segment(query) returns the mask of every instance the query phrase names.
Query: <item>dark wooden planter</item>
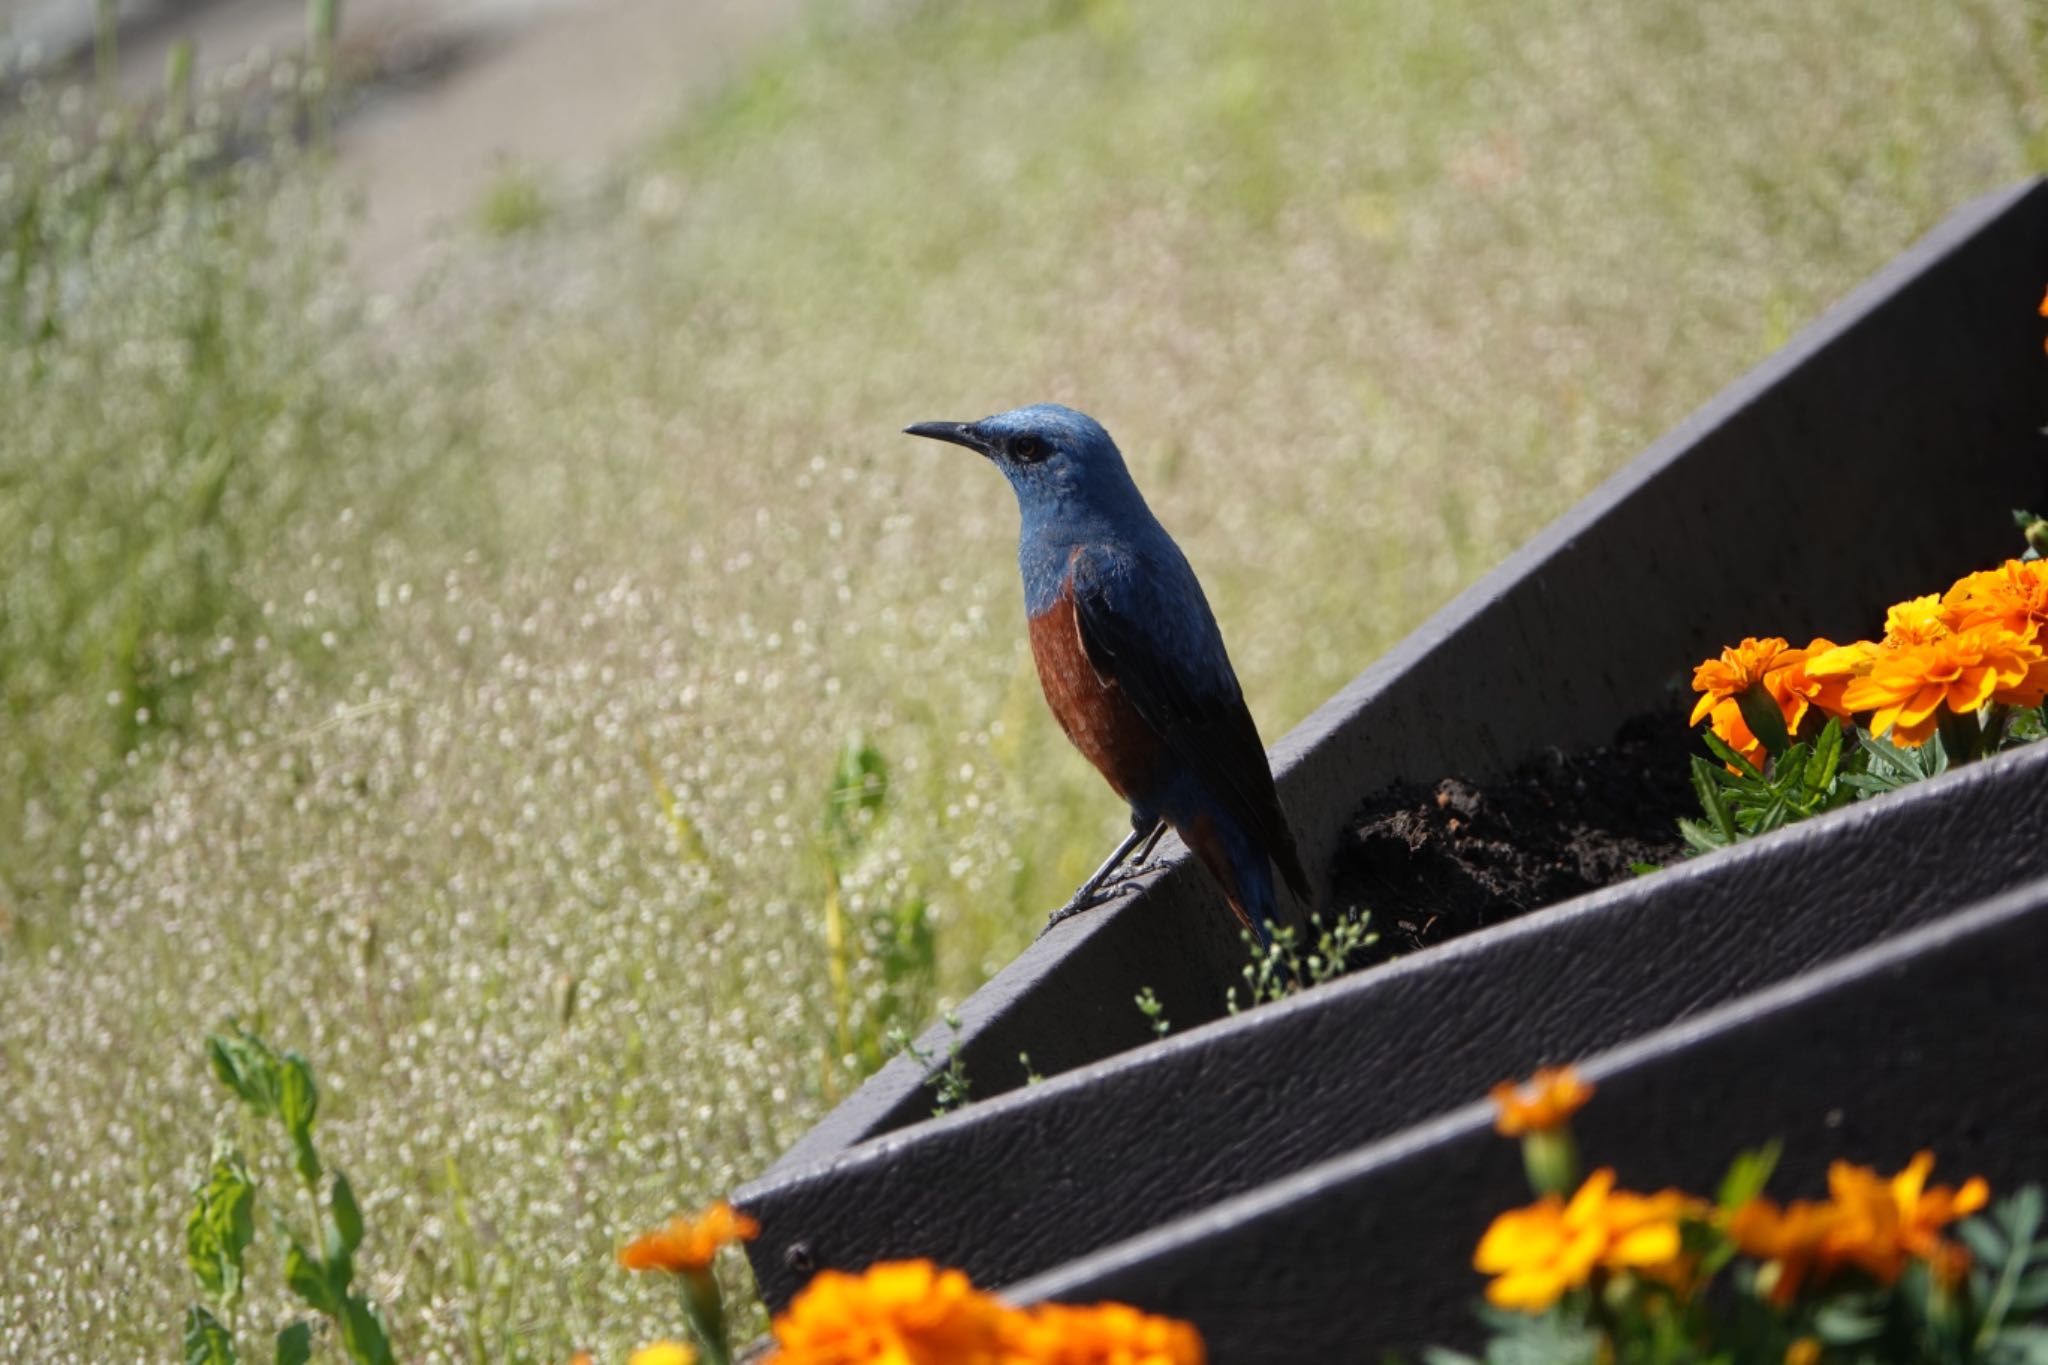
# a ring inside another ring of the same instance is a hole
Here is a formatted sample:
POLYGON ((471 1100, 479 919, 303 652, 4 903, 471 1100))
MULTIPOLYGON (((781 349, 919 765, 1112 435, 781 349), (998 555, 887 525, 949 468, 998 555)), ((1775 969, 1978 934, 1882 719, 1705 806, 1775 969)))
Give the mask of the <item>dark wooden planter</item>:
MULTIPOLYGON (((2000 1193, 2043 1178, 2048 1135, 2048 1014, 2042 1002, 2048 963, 2048 878, 2039 880, 1592 1058, 1581 1066, 1598 1093, 1573 1125, 1590 1164, 1613 1165, 1629 1189, 1680 1187, 1710 1194, 1734 1153, 1779 1137, 1787 1142, 1773 1190, 1822 1195, 1827 1161, 1841 1156, 1894 1171, 1923 1147, 1938 1152, 1937 1180, 1983 1173, 2000 1193)), ((1426 1344, 1474 1344, 1481 1278, 1469 1268, 1473 1247, 1493 1215, 1529 1201, 1517 1146, 1492 1133, 1492 1106, 1480 1101, 1115 1245, 1009 1290, 1014 1300, 1126 1301, 1195 1321, 1217 1362, 1377 1359, 1385 1349, 1410 1355, 1426 1344)))
MULTIPOLYGON (((1094 1249, 1130 1268, 1146 1228, 1173 1235, 1283 1188, 1366 1142, 1408 1152, 1431 1115, 1454 1115, 1489 1083, 1548 1062, 1618 1047, 1902 933, 1929 932, 1959 907, 2048 873, 2048 745, 1432 949, 1265 1009, 1215 1024, 1243 953, 1206 878, 1178 855, 1137 894, 1038 940, 920 1045, 935 1056, 957 1043, 978 1104, 935 1121, 921 1068, 898 1057, 736 1198, 764 1227, 750 1251, 764 1295, 779 1305, 817 1268, 924 1254, 967 1268, 981 1284, 1006 1285, 1094 1249), (1132 997, 1149 986, 1177 1031, 1154 1044, 1132 997), (1020 1051, 1053 1080, 1021 1091, 1020 1051)), ((1886 605, 2010 553, 2009 507, 2048 502, 2047 393, 2036 304, 2048 272, 2048 187, 2037 183, 1966 207, 1764 365, 1691 417, 1354 681, 1275 747, 1276 774, 1311 870, 1327 866, 1363 796, 1393 781, 1497 777, 1537 751, 1602 743, 1623 718, 1663 708, 1682 724, 1690 663, 1765 623, 1787 635, 1861 635, 1886 605)), ((1142 1279, 1148 1304, 1179 1309, 1175 1278, 1142 1279)), ((1045 1285, 1096 1284, 1101 1258, 1045 1285)), ((1476 1237, 1467 1200, 1446 1217, 1476 1237)), ((1462 1306, 1476 1282, 1438 1285, 1462 1306)), ((1513 1150, 1486 1158, 1513 1174, 1513 1150)))

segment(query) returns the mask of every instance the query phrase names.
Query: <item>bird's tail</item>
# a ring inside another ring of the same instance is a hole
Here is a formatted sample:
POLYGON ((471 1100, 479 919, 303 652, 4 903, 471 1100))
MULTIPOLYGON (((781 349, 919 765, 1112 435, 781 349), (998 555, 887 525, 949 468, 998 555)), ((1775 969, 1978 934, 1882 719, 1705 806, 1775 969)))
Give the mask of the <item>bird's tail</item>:
MULTIPOLYGON (((1268 858, 1250 839, 1220 821, 1206 815, 1195 818, 1179 833, 1222 888, 1229 908, 1242 927, 1254 934, 1262 948, 1271 947, 1273 926, 1278 923, 1278 907, 1268 858)), ((1295 857, 1289 886, 1307 885, 1295 857)))
POLYGON ((1272 860, 1278 867, 1288 887, 1307 912, 1313 905, 1310 883, 1301 863, 1299 853, 1291 833, 1283 827, 1270 850, 1272 860))

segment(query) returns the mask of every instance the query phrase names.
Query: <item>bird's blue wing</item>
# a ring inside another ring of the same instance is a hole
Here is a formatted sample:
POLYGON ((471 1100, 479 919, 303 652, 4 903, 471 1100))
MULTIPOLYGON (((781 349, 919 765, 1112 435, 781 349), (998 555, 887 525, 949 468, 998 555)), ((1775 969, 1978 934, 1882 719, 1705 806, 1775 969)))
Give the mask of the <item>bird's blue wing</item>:
POLYGON ((1097 673, 1116 684, 1180 762, 1266 851, 1297 895, 1307 901, 1310 891, 1273 784, 1264 748, 1206 600, 1185 559, 1172 546, 1141 565, 1126 553, 1084 545, 1070 560, 1076 614, 1084 649, 1097 673))

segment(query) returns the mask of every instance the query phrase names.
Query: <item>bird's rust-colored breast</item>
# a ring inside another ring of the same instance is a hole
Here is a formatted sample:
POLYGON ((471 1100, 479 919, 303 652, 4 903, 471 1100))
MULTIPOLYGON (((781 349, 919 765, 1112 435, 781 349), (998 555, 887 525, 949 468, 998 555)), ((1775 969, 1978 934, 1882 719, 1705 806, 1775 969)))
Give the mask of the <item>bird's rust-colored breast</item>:
POLYGON ((1050 709, 1068 738, 1098 769, 1120 797, 1127 799, 1151 789, 1163 748, 1162 739, 1140 715, 1117 683, 1098 674, 1084 647, 1072 591, 1068 585, 1047 610, 1029 619, 1029 635, 1041 686, 1050 709))

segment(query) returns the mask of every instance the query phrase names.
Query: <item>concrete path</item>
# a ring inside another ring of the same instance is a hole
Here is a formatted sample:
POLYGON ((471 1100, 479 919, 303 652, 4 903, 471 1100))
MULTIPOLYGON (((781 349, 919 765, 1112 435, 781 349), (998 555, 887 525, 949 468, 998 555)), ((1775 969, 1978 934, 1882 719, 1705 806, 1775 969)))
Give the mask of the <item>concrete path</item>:
MULTIPOLYGON (((412 277, 435 233, 470 217, 493 178, 508 162, 534 173, 544 185, 573 190, 724 82, 754 49, 799 17, 805 0, 340 0, 340 46, 374 51, 379 66, 396 74, 339 124, 335 142, 343 173, 365 192, 353 253, 372 285, 395 289, 412 277)), ((158 86, 173 42, 191 41, 201 78, 257 50, 288 51, 304 42, 304 0, 121 0, 118 77, 123 89, 142 94, 158 86)), ((90 53, 94 0, 0 0, 0 44, 36 44, 47 57, 90 53)))

